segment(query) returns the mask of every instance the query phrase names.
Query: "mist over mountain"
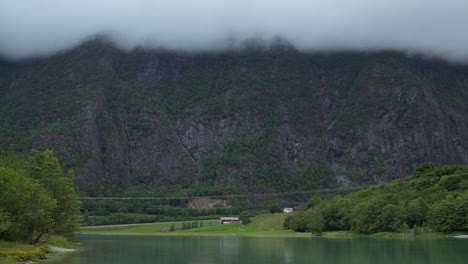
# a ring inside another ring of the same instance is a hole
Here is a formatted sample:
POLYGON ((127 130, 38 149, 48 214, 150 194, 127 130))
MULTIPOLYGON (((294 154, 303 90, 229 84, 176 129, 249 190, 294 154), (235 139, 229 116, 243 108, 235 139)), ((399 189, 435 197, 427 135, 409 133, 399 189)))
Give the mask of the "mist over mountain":
POLYGON ((459 0, 370 1, 308 0, 275 1, 259 0, 185 0, 179 1, 145 0, 57 1, 4 0, 0 4, 0 147, 17 151, 54 149, 66 167, 76 172, 76 182, 82 194, 101 195, 123 189, 146 188, 163 192, 193 194, 279 192, 285 190, 301 191, 379 183, 406 176, 424 161, 437 164, 468 164, 468 35, 466 31, 468 2, 459 0))
POLYGON ((40 56, 50 56, 58 52, 71 49, 97 35, 106 35, 120 48, 128 51, 138 47, 190 51, 215 51, 242 47, 246 41, 253 39, 262 40, 268 46, 278 37, 288 41, 301 52, 334 51, 373 51, 390 50, 441 58, 453 62, 464 63, 468 61, 468 35, 466 33, 468 2, 460 0, 414 0, 410 1, 396 0, 386 0, 382 1, 366 0, 343 1, 337 0, 293 0, 289 1, 263 0, 192 0, 174 1, 152 0, 107 0, 93 1, 89 0, 71 1, 47 0, 38 1, 18 0, 3 0, 0 4, 0 56, 14 60, 40 56))

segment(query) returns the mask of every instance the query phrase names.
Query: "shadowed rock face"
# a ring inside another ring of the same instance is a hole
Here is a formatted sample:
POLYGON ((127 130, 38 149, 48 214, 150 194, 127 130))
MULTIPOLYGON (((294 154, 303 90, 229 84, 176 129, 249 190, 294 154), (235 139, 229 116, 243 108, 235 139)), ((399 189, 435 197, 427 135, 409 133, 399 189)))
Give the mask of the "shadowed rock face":
POLYGON ((207 186, 212 188, 231 187, 244 192, 270 191, 288 189, 308 189, 367 183, 378 183, 405 176, 423 161, 439 164, 468 164, 468 68, 403 56, 394 53, 317 55, 300 53, 292 49, 277 48, 267 51, 226 52, 215 54, 182 54, 158 51, 135 51, 127 55, 105 44, 92 42, 66 53, 51 58, 17 64, 0 62, 1 128, 0 137, 3 148, 14 143, 17 149, 54 149, 64 161, 64 166, 75 170, 77 184, 84 193, 95 194, 112 185, 123 187, 145 185, 158 189, 173 187, 180 189, 207 186))

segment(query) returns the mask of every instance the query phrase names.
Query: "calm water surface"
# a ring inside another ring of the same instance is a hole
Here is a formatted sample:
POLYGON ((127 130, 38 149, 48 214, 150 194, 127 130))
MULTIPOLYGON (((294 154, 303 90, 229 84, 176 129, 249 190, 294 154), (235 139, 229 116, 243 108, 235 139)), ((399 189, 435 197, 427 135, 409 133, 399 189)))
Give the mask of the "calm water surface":
POLYGON ((438 263, 449 264, 468 263, 468 239, 438 239, 412 240, 357 238, 289 238, 259 237, 240 237, 236 236, 216 237, 126 236, 109 236, 81 235, 77 237, 82 242, 80 252, 74 252, 47 262, 51 264, 63 263, 72 264, 82 263, 91 264, 101 264, 105 263, 124 264, 168 263, 173 264, 185 263, 200 264, 222 263, 257 264, 292 263, 299 264, 303 263, 358 264, 383 264, 387 263, 410 264, 420 264, 438 263))

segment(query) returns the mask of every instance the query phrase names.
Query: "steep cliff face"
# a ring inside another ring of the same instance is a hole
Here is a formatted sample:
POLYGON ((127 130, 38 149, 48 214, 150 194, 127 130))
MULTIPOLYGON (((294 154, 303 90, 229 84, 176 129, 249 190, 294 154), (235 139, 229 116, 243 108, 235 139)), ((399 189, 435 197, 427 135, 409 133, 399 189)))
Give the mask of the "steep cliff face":
POLYGON ((468 164, 468 68, 403 56, 395 53, 318 55, 301 53, 290 47, 278 47, 268 50, 250 50, 212 54, 185 54, 162 51, 136 51, 126 54, 105 43, 91 42, 69 52, 47 59, 18 63, 1 62, 0 66, 1 122, 0 136, 3 147, 13 144, 20 150, 32 148, 55 150, 65 163, 65 167, 75 169, 77 183, 81 191, 90 195, 101 194, 112 187, 147 186, 169 192, 188 190, 197 194, 224 192, 263 192, 287 190, 310 190, 325 187, 383 182, 409 174, 421 162, 433 162, 437 164, 468 164))

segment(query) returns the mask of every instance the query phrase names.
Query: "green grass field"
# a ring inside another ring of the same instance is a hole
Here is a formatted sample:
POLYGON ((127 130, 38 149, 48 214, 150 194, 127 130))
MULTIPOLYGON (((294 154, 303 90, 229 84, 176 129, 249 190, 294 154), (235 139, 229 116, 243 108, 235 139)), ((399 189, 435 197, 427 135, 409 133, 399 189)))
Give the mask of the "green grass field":
MULTIPOLYGON (((283 223, 287 214, 265 214, 259 215, 251 219, 251 223, 247 225, 242 225, 239 223, 234 223, 221 225, 218 220, 209 220, 203 221, 203 227, 194 228, 182 230, 182 226, 183 222, 163 223, 148 224, 142 225, 133 225, 82 227, 80 231, 81 234, 112 235, 148 235, 193 236, 225 236, 229 235, 250 236, 292 236, 296 237, 311 236, 311 233, 300 233, 283 229, 283 223), (175 231, 170 231, 171 225, 174 225, 175 231)), ((334 231, 332 232, 323 232, 322 236, 331 238, 335 237, 338 238, 361 236, 379 238, 402 238, 404 239, 417 237, 424 238, 429 238, 444 237, 456 235, 460 235, 462 233, 446 234, 432 232, 417 234, 410 232, 389 232, 373 234, 359 234, 349 231, 334 231)), ((201 221, 195 221, 200 225, 201 221)))
MULTIPOLYGON (((267 214, 254 217, 249 225, 242 225, 239 223, 234 223, 221 225, 218 220, 203 221, 203 227, 194 228, 182 230, 182 222, 166 223, 157 223, 148 225, 136 226, 123 226, 101 227, 91 227, 81 228, 80 233, 82 234, 123 235, 243 235, 248 236, 271 235, 288 235, 292 236, 301 235, 290 230, 284 230, 283 225, 285 214, 267 214), (171 225, 174 225, 175 231, 169 232, 171 225)), ((197 221, 198 225, 200 225, 201 221, 197 221)))

